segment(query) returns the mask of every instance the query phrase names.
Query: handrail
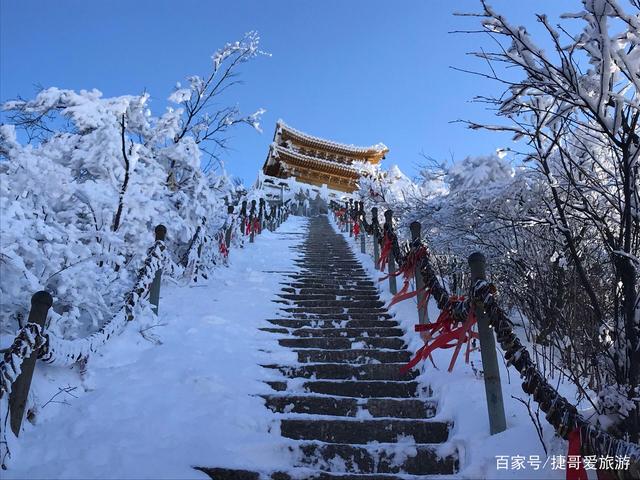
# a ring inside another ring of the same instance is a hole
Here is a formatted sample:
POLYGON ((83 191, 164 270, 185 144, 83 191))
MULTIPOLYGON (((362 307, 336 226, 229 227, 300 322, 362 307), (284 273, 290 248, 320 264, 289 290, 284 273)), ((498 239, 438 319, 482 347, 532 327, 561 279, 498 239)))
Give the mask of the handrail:
MULTIPOLYGON (((630 470, 626 472, 640 478, 640 445, 613 436, 588 422, 567 399, 558 392, 546 379, 535 364, 530 354, 513 330, 513 323, 503 309, 499 306, 495 296, 497 287, 483 278, 479 278, 472 284, 469 298, 463 299, 450 295, 445 286, 440 283, 430 259, 429 250, 416 268, 420 273, 427 289, 440 310, 450 308, 456 321, 462 324, 468 316, 472 305, 479 306, 483 309, 501 347, 508 366, 514 366, 523 379, 522 390, 532 397, 546 415, 546 419, 554 428, 557 434, 566 440, 573 431, 578 431, 582 442, 583 453, 595 455, 620 455, 629 457, 630 470)), ((392 239, 392 254, 400 269, 404 266, 410 252, 426 245, 421 238, 417 238, 409 244, 409 251, 403 254, 391 222, 385 222, 384 233, 392 239)), ((360 208, 358 214, 365 225, 367 225, 364 208, 360 208)), ((332 204, 334 214, 338 215, 340 211, 338 204, 332 204)), ((346 212, 340 214, 349 218, 351 214, 347 206, 346 212)), ((378 218, 376 209, 372 222, 378 218)), ((364 228, 365 233, 371 234, 369 228, 364 228)), ((383 240, 379 239, 381 247, 383 240)))

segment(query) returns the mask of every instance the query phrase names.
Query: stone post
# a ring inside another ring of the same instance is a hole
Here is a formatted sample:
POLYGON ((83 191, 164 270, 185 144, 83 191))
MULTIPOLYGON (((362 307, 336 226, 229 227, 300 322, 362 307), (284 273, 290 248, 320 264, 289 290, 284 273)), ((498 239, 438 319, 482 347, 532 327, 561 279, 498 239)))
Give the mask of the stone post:
MULTIPOLYGON (((389 252, 388 261, 389 285, 390 291, 394 296, 397 292, 397 288, 396 277, 392 275, 396 271, 396 267, 395 260, 393 253, 393 246, 391 252, 389 252)), ((385 231, 393 232, 393 211, 389 209, 390 210, 385 211, 385 231)))
POLYGON ((358 220, 360 224, 360 241, 361 253, 366 253, 366 235, 364 219, 365 219, 364 201, 359 202, 358 215, 358 220))
MULTIPOLYGON (((149 301, 152 305, 152 309, 157 316, 159 308, 160 288, 162 275, 162 270, 160 267, 156 272, 153 280, 150 287, 149 294, 149 301)), ((166 237, 167 230, 164 225, 160 224, 155 227, 155 241, 164 241, 166 237)), ((200 256, 200 249, 199 254, 200 256)))
POLYGON ((373 237, 374 263, 376 266, 380 256, 380 250, 379 241, 380 235, 378 219, 378 211, 377 207, 372 207, 372 215, 373 237))
POLYGON ((250 234, 250 243, 254 243, 255 235, 254 220, 256 217, 256 211, 255 213, 256 207, 256 201, 252 199, 251 203, 251 207, 249 216, 250 234))
POLYGON ((352 237, 353 235, 353 221, 352 216, 354 208, 353 205, 353 199, 351 198, 350 197, 347 208, 347 213, 349 229, 349 236, 352 237))
MULTIPOLYGON (((423 309, 420 306, 424 301, 427 292, 421 291, 417 296, 418 312, 418 316, 419 324, 422 324, 426 322, 426 304, 423 309)), ((413 241, 420 239, 421 233, 421 224, 416 221, 411 223, 410 228, 412 240, 413 241)), ((424 280, 420 271, 419 270, 419 265, 416 265, 416 269, 414 273, 415 282, 416 290, 421 290, 424 286, 424 280)))
MULTIPOLYGON (((15 380, 12 386, 9 398, 10 424, 12 430, 16 437, 19 435, 21 425, 26 407, 29 392, 37 357, 39 352, 34 351, 30 356, 22 361, 21 372, 15 380)), ((34 323, 43 328, 46 320, 48 311, 52 305, 53 299, 51 295, 45 291, 39 291, 32 296, 31 301, 31 307, 28 319, 28 323, 34 323)))
POLYGON ((264 228, 264 218, 266 214, 265 207, 265 202, 263 198, 259 198, 259 211, 258 216, 260 228, 258 233, 260 234, 261 233, 263 228, 264 228))
MULTIPOLYGON (((229 248, 230 250, 231 242, 233 222, 233 221, 232 219, 229 225, 228 225, 226 230, 225 233, 225 244, 228 250, 229 248)), ((233 205, 229 205, 228 208, 228 217, 231 217, 233 215, 234 209, 233 205)))
MULTIPOLYGON (((474 308, 477 320, 486 394, 490 428, 490 435, 502 432, 506 429, 506 422, 496 350, 494 332, 490 326, 483 304, 480 300, 474 298, 471 293, 472 304, 470 308, 474 308)), ((474 252, 468 259, 471 275, 471 288, 473 289, 477 281, 486 279, 486 261, 484 255, 479 252, 474 252)))

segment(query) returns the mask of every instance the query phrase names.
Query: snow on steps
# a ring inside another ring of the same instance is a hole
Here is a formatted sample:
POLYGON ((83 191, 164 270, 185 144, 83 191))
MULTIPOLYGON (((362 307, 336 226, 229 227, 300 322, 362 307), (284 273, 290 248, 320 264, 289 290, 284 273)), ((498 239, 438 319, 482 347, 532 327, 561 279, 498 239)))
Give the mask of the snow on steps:
POLYGON ((267 382, 275 393, 263 396, 267 407, 280 422, 280 433, 295 461, 287 471, 254 472, 234 469, 197 467, 212 478, 222 480, 291 479, 387 479, 438 478, 458 472, 457 453, 447 442, 451 425, 446 422, 429 420, 435 416, 437 405, 429 389, 415 381, 415 374, 400 375, 400 369, 411 357, 401 337, 402 331, 379 299, 374 283, 355 259, 344 239, 333 231, 325 216, 311 219, 308 239, 299 250, 305 256, 297 262, 302 271, 288 274, 291 279, 275 302, 282 304, 282 317, 268 320, 271 326, 260 329, 280 336, 277 343, 296 352, 299 363, 292 365, 273 364, 262 366, 282 374, 282 379, 267 382))

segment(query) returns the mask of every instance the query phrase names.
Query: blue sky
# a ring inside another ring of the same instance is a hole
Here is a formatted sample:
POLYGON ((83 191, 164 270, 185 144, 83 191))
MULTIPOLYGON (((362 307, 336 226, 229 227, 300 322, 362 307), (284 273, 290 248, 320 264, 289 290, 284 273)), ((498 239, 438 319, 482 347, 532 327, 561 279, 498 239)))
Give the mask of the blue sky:
MULTIPOLYGON (((0 100, 5 101, 18 95, 33 96, 37 85, 76 89, 98 88, 107 96, 140 93, 145 90, 151 94, 154 114, 160 115, 166 106, 166 99, 176 82, 192 74, 206 74, 212 53, 226 42, 241 38, 245 31, 259 30, 263 48, 273 57, 259 58, 243 67, 243 84, 228 94, 225 102, 239 105, 247 114, 261 107, 268 111, 263 118, 264 133, 259 134, 248 128, 236 130, 225 160, 228 171, 252 183, 267 154, 276 120, 282 118, 289 124, 308 133, 346 143, 365 145, 383 142, 391 148, 385 164, 396 164, 411 176, 422 161, 421 152, 440 160, 485 154, 510 145, 510 138, 498 134, 473 131, 449 122, 461 118, 492 121, 493 114, 470 102, 474 95, 498 93, 500 85, 452 70, 451 66, 472 69, 483 68, 481 62, 464 54, 482 44, 490 48, 490 38, 447 33, 452 30, 477 28, 478 18, 453 17, 453 11, 477 11, 480 3, 476 0, 440 1, 289 0, 285 1, 235 0, 231 1, 198 1, 130 0, 90 1, 0 0, 0 100)), ((535 34, 533 13, 546 13, 554 19, 562 12, 579 10, 579 0, 495 0, 489 3, 518 23, 525 22, 535 34)))

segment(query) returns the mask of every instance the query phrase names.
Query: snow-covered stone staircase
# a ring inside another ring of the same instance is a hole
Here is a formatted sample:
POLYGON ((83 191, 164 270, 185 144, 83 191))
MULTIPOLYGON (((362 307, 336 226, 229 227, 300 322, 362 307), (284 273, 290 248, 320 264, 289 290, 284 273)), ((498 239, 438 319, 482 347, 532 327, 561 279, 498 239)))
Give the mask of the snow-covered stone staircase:
POLYGON ((453 474, 459 468, 455 454, 440 456, 437 451, 455 451, 446 447, 450 423, 429 420, 436 414, 437 404, 416 380, 414 374, 400 375, 400 369, 411 357, 402 340, 402 331, 379 299, 375 285, 355 258, 345 240, 331 228, 326 217, 316 217, 310 220, 308 237, 301 248, 304 257, 298 260, 300 271, 292 274, 279 299, 283 304, 284 318, 272 319, 264 330, 280 335, 279 344, 295 350, 299 362, 296 366, 264 365, 281 372, 283 380, 269 383, 275 392, 264 397, 268 408, 281 416, 280 431, 282 436, 292 440, 290 449, 297 462, 284 472, 258 472, 217 468, 199 468, 215 480, 256 480, 261 477, 282 480, 297 478, 333 479, 374 479, 421 478, 425 476, 453 474))

